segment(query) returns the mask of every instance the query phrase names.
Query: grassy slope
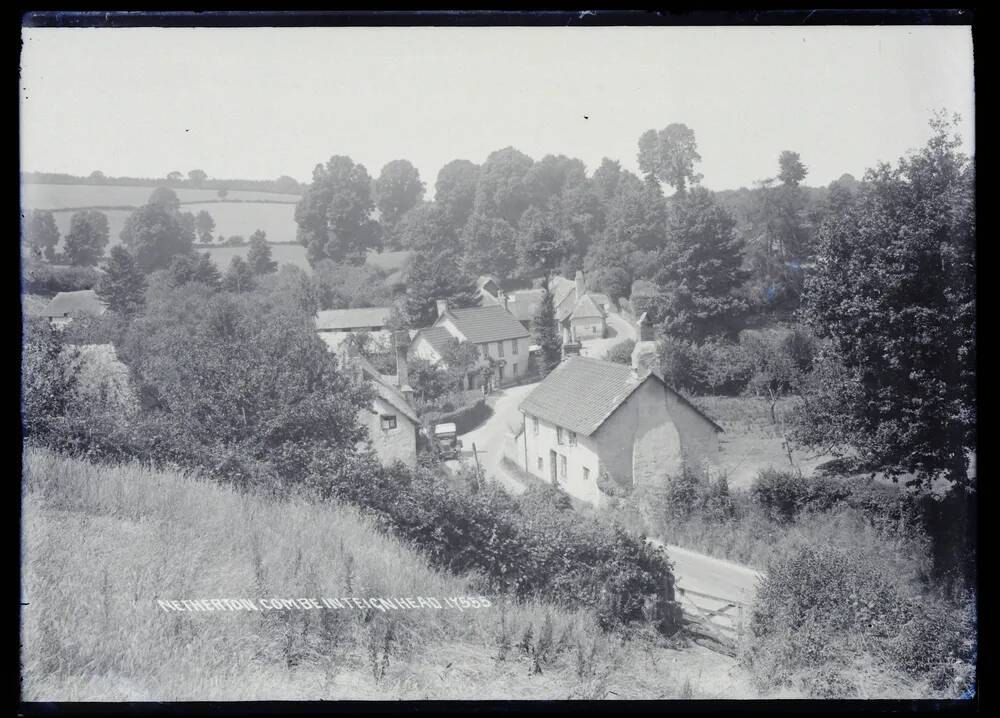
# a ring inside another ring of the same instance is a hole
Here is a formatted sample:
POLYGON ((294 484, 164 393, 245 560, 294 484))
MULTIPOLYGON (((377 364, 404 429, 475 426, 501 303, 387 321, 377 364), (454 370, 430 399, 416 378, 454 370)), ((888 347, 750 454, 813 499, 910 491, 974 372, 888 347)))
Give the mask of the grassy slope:
POLYGON ((138 466, 100 467, 31 448, 26 452, 23 509, 22 597, 23 697, 27 700, 187 700, 501 698, 638 698, 755 696, 744 674, 728 659, 698 647, 671 648, 660 638, 638 638, 625 643, 600 635, 588 614, 538 604, 495 606, 477 610, 420 610, 365 617, 361 611, 232 612, 167 614, 157 607, 156 599, 248 597, 391 596, 459 596, 479 594, 473 577, 453 577, 430 570, 417 554, 376 530, 353 509, 295 501, 278 503, 172 473, 158 473, 138 466), (555 648, 539 674, 529 675, 530 662, 517 647, 528 625, 537 639, 546 614, 551 615, 555 648), (497 661, 502 623, 512 646, 505 661, 497 661), (394 635, 385 659, 385 628, 391 619, 394 635), (380 666, 388 666, 380 681, 374 676, 380 666))

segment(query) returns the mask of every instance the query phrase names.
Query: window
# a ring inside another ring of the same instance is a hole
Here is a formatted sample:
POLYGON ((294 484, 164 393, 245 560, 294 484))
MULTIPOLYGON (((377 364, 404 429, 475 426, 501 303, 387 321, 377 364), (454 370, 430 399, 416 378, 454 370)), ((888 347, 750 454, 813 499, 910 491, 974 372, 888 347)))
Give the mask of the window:
POLYGON ((537 457, 537 466, 539 471, 543 471, 544 467, 543 462, 543 460, 541 456, 537 457))
POLYGON ((518 363, 514 362, 512 366, 513 367, 512 371, 514 376, 518 376, 518 363))
POLYGON ((497 343, 498 353, 498 357, 504 357, 504 346, 502 341, 498 341, 497 343))
POLYGON ((576 432, 570 431, 568 432, 569 436, 569 446, 577 446, 577 437, 576 432))
POLYGON ((557 430, 557 445, 563 445, 564 443, 563 429, 561 427, 557 427, 556 432, 557 430))
POLYGON ((537 436, 539 432, 539 422, 537 417, 532 417, 532 433, 537 436))
POLYGON ((518 351, 518 344, 517 340, 512 340, 511 343, 511 353, 516 356, 519 352, 518 351))
POLYGON ((396 429, 397 427, 397 417, 394 415, 381 415, 381 428, 386 431, 396 429))
POLYGON ((559 455, 559 472, 560 478, 565 479, 567 476, 567 458, 563 455, 559 455))
POLYGON ((588 482, 590 478, 590 472, 589 468, 584 467, 583 470, 583 478, 584 482, 588 482))

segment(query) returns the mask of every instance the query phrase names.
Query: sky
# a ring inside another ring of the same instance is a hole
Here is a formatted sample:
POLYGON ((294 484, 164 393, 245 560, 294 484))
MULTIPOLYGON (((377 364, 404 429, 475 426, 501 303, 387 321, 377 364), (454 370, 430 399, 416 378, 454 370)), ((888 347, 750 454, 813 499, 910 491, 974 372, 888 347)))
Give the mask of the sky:
POLYGON ((705 187, 733 189, 776 174, 780 151, 796 150, 809 170, 806 185, 825 185, 847 172, 859 177, 878 161, 893 161, 928 140, 930 115, 937 107, 961 114, 967 153, 973 151, 973 50, 969 27, 864 27, 684 28, 642 27, 566 28, 22 28, 21 87, 21 163, 24 171, 152 177, 199 168, 218 178, 272 179, 285 174, 307 182, 315 165, 338 153, 364 164, 373 178, 391 159, 406 158, 417 167, 431 194, 439 168, 455 158, 481 163, 492 151, 512 145, 537 160, 549 153, 583 159, 590 173, 608 156, 636 172, 637 140, 644 131, 682 122, 695 131, 705 187))

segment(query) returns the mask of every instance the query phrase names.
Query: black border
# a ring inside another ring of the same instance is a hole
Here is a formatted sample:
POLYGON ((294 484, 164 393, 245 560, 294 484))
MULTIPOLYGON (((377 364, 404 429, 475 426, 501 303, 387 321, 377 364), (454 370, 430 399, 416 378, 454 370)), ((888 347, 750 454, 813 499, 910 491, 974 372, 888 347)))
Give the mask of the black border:
MULTIPOLYGON (((978 67, 982 65, 982 36, 978 31, 977 8, 827 9, 778 8, 750 10, 698 9, 652 10, 514 10, 332 11, 214 10, 210 11, 52 10, 19 10, 18 38, 7 45, 20 55, 20 27, 44 28, 205 27, 399 27, 422 26, 485 27, 720 26, 766 27, 771 26, 938 25, 971 26, 978 67)), ((384 715, 401 713, 466 715, 491 713, 550 712, 565 707, 580 715, 615 710, 680 714, 740 713, 821 714, 845 712, 904 713, 931 711, 938 713, 966 713, 979 710, 983 678, 982 637, 985 615, 979 610, 980 658, 977 695, 969 700, 796 700, 558 701, 369 701, 151 702, 21 702, 19 680, 15 715, 213 715, 359 714, 384 715)), ((19 205, 20 169, 19 144, 15 144, 14 193, 19 205)), ((20 521, 8 524, 12 537, 20 558, 20 521)), ((9 489, 17 491, 16 504, 20 513, 20 486, 10 482, 9 489)), ((15 355, 16 373, 20 371, 20 341, 15 355)), ((977 521, 978 546, 982 546, 982 522, 977 521)), ((978 604, 982 609, 984 582, 980 582, 978 604)), ((20 280, 12 285, 18 288, 17 306, 20 311, 20 280)), ((18 212, 11 212, 17 227, 20 232, 18 212)), ((20 255, 9 265, 20 269, 20 255)), ((977 551, 982 576, 982 548, 977 551)), ((20 563, 18 559, 18 596, 20 592, 20 563)), ((20 441, 15 452, 21 465, 20 441)), ((20 609, 15 630, 20 631, 20 609)), ((982 150, 978 132, 975 145, 982 150)), ((20 669, 20 643, 16 658, 20 669)))

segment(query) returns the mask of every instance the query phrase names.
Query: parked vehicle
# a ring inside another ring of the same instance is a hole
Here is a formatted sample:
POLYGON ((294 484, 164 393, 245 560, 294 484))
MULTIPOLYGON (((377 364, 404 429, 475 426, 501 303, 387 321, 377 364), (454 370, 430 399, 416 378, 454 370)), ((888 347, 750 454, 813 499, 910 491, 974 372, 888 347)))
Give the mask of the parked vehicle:
POLYGON ((454 423, 437 424, 434 428, 434 439, 440 450, 443 458, 448 459, 458 459, 462 448, 462 443, 457 434, 457 429, 454 423))

